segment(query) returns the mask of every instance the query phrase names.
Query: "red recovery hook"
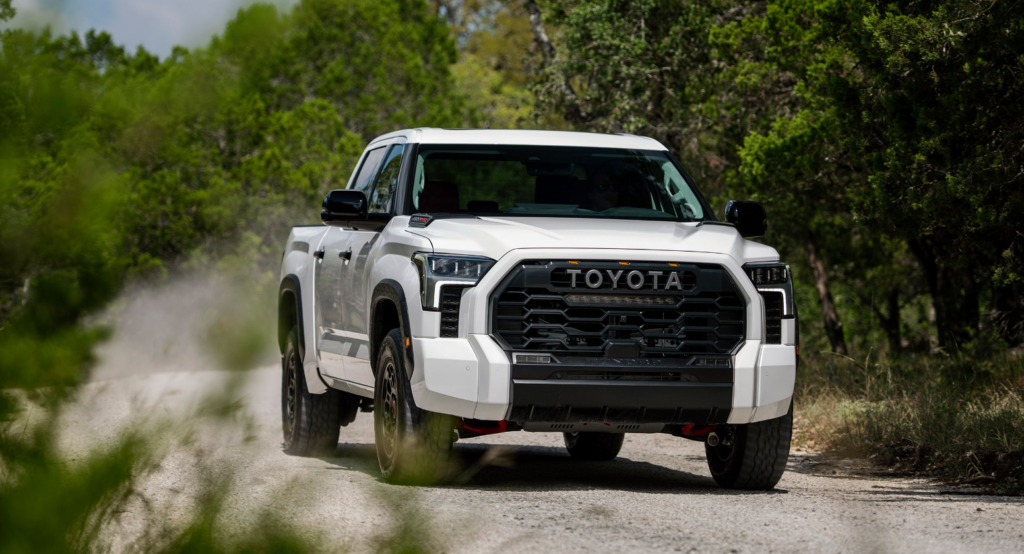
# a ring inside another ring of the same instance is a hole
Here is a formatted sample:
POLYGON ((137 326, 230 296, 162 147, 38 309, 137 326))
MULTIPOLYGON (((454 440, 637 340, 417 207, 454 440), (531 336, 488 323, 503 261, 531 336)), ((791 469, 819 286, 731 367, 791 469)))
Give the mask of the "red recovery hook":
POLYGON ((717 424, 705 426, 698 426, 694 424, 686 424, 682 426, 680 433, 684 436, 689 437, 698 437, 709 433, 717 429, 717 424))
MULTIPOLYGON (((507 422, 504 420, 497 421, 495 426, 489 426, 475 424, 460 420, 455 423, 459 431, 460 437, 467 438, 473 436, 487 435, 501 433, 507 431, 507 422)), ((482 423, 491 423, 489 422, 479 422, 482 423)))

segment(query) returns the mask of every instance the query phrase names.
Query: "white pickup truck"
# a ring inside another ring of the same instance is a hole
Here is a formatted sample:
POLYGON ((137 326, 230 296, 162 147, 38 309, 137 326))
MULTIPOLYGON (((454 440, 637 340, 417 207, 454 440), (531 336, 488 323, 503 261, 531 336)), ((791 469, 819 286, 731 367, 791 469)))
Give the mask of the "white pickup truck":
POLYGON ((294 227, 285 246, 279 293, 279 342, 283 365, 282 408, 285 450, 302 456, 334 451, 342 428, 360 412, 373 412, 377 452, 383 477, 393 481, 434 480, 443 475, 453 443, 458 439, 511 431, 563 433, 569 455, 582 460, 611 460, 619 454, 625 433, 664 433, 704 442, 711 475, 723 488, 760 489, 774 488, 786 467, 792 427, 792 400, 798 355, 798 330, 789 268, 771 247, 745 239, 763 235, 768 225, 760 203, 731 201, 725 210, 726 223, 718 220, 683 168, 659 141, 637 136, 541 131, 420 129, 385 134, 368 144, 345 188, 329 192, 322 205, 321 225, 294 227))

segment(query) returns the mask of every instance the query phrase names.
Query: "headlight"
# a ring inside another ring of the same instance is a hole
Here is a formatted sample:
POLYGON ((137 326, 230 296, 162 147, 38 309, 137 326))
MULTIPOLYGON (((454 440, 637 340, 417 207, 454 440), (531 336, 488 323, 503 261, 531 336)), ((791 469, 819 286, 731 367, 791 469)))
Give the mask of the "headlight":
POLYGON ((781 284, 789 282, 789 266, 786 264, 763 264, 759 265, 749 265, 744 267, 755 286, 781 284))
POLYGON ((759 291, 764 293, 769 292, 781 293, 783 297, 783 317, 793 317, 795 313, 794 308, 793 288, 789 264, 779 263, 758 263, 744 265, 743 268, 751 281, 759 291))
POLYGON ((412 259, 419 272, 420 282, 421 301, 424 309, 433 310, 439 309, 440 287, 444 285, 451 285, 474 286, 496 262, 487 258, 421 253, 415 253, 412 259))

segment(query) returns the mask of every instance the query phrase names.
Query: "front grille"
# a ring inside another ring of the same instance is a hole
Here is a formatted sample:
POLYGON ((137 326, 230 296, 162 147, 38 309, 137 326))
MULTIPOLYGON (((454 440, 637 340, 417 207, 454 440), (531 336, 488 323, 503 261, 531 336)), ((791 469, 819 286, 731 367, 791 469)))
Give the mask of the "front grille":
POLYGON ((460 309, 462 292, 467 287, 458 285, 443 285, 441 288, 440 311, 441 315, 440 332, 440 337, 445 338, 458 338, 459 313, 460 309))
POLYGON ((781 292, 767 292, 760 292, 765 304, 766 324, 766 344, 781 344, 781 323, 784 312, 784 298, 781 292))
POLYGON ((512 270, 492 295, 492 333, 506 349, 518 352, 544 351, 563 356, 622 358, 679 358, 703 355, 728 355, 745 337, 745 301, 729 274, 723 267, 713 264, 674 264, 654 262, 560 261, 527 261, 512 270))

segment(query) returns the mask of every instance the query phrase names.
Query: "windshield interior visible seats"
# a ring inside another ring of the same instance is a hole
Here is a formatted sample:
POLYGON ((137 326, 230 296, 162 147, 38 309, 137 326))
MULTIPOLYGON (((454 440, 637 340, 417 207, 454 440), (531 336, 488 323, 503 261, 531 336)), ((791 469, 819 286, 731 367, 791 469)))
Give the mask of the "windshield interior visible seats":
POLYGON ((670 219, 680 221, 693 221, 703 219, 705 211, 701 201, 676 164, 665 152, 568 147, 422 145, 418 152, 411 190, 412 213, 450 213, 486 215, 565 217, 603 217, 637 219, 670 219))
POLYGON ((422 194, 420 196, 420 210, 427 213, 434 212, 451 213, 459 211, 460 201, 459 191, 458 187, 455 183, 443 181, 428 181, 424 187, 422 194))

